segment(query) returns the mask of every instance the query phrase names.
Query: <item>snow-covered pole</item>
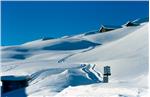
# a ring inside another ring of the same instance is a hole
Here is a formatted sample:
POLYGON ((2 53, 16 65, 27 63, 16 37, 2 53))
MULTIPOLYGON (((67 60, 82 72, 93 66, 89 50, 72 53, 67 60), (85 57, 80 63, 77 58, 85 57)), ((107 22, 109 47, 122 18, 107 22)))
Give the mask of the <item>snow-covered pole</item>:
POLYGON ((111 75, 110 66, 105 66, 104 69, 103 79, 103 83, 108 83, 109 81, 108 76, 110 76, 111 75))

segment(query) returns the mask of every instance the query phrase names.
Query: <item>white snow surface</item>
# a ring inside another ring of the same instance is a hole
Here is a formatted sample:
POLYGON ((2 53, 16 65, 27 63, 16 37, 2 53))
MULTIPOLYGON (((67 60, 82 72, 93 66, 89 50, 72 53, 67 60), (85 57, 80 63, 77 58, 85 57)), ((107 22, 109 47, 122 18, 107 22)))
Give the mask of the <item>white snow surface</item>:
POLYGON ((42 40, 42 39, 26 43, 21 45, 1 47, 2 62, 1 63, 1 76, 10 76, 8 75, 17 76, 28 76, 32 79, 29 82, 29 86, 23 89, 14 90, 14 91, 3 94, 2 96, 13 97, 25 97, 21 94, 25 89, 26 96, 33 97, 149 97, 148 94, 148 23, 139 26, 131 27, 125 27, 103 33, 96 33, 88 35, 84 34, 73 36, 64 37, 56 39, 42 40), (103 67, 109 65, 111 68, 111 72, 112 74, 109 78, 109 83, 102 83, 103 79, 103 67))

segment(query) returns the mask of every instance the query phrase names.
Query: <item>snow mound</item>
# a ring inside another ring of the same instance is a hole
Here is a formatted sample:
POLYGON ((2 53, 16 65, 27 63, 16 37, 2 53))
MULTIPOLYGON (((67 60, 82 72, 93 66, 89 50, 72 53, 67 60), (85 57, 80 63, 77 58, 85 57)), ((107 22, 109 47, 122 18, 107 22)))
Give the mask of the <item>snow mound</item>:
MULTIPOLYGON (((92 64, 87 65, 85 64, 81 64, 80 67, 64 69, 59 68, 51 69, 42 70, 34 73, 31 75, 30 76, 29 86, 26 88, 27 90, 26 92, 32 96, 37 95, 37 91, 39 91, 39 89, 49 88, 48 90, 52 92, 48 95, 51 95, 56 92, 59 92, 66 88, 70 86, 86 85, 90 84, 103 82, 102 81, 102 74, 97 72, 94 68, 95 68, 95 65, 90 65, 92 64)), ((14 93, 18 92, 17 91, 21 91, 22 89, 21 90, 17 90, 13 92, 7 93, 2 96, 4 96, 15 95, 14 93)), ((40 91, 45 91, 43 90, 42 90, 40 91)))
POLYGON ((44 47, 43 49, 46 50, 72 50, 85 49, 86 48, 96 46, 101 44, 95 43, 93 43, 89 41, 83 40, 77 41, 79 40, 73 40, 71 41, 66 41, 59 43, 54 44, 49 46, 44 47))

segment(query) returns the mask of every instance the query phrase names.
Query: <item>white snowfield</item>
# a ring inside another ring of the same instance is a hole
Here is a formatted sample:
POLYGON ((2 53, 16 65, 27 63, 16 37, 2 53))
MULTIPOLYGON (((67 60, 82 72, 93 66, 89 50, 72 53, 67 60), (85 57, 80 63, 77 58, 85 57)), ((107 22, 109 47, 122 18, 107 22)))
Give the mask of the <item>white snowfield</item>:
POLYGON ((103 33, 83 34, 68 37, 64 37, 56 39, 42 40, 38 40, 20 45, 13 46, 9 46, 1 47, 2 53, 2 66, 1 64, 2 71, 1 76, 11 75, 14 76, 26 76, 30 77, 29 83, 28 87, 16 90, 6 93, 1 96, 6 97, 27 97, 25 96, 34 97, 150 97, 148 94, 148 23, 144 23, 139 26, 129 27, 125 27, 103 33), (107 65, 111 67, 111 72, 112 74, 109 78, 109 83, 102 83, 103 79, 103 68, 107 65), (25 94, 22 93, 25 91, 25 94))

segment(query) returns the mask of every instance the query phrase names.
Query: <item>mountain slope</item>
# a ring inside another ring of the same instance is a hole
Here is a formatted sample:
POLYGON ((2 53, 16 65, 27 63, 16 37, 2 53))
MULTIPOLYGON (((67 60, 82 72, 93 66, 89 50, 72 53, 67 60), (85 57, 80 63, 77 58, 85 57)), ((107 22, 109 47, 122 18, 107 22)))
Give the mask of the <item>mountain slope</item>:
MULTIPOLYGON (((70 96, 71 94, 77 96, 92 95, 92 91, 96 94, 94 96, 104 95, 104 97, 108 97, 112 95, 117 95, 117 97, 123 93, 123 96, 136 97, 138 92, 145 93, 141 95, 146 95, 148 70, 148 22, 139 26, 129 27, 125 27, 104 33, 94 33, 89 35, 83 34, 68 37, 64 37, 56 39, 48 39, 44 40, 42 39, 34 41, 20 45, 4 47, 1 48, 2 52, 2 76, 6 76, 10 75, 17 76, 28 76, 31 78, 29 82, 29 86, 25 88, 26 94, 30 96, 66 96, 70 96), (106 84, 101 83, 103 75, 103 67, 107 65, 111 66, 112 75, 110 77, 110 83, 106 84), (108 93, 107 91, 113 91, 114 89, 118 90, 113 92, 108 93), (77 94, 72 92, 79 90, 77 94), (141 88, 143 90, 137 90, 141 88), (87 91, 91 91, 91 92, 87 93, 87 91), (99 93, 98 91, 104 91, 99 93), (130 92, 134 90, 134 93, 130 92)), ((17 92, 21 95, 23 90, 19 89, 5 94, 3 96, 13 97, 12 96, 16 97, 17 92)))
POLYGON ((117 79, 119 79, 122 77, 133 77, 132 74, 135 75, 144 74, 142 73, 148 72, 148 35, 147 31, 144 30, 147 29, 148 29, 148 25, 146 25, 141 28, 137 29, 139 30, 134 31, 126 36, 116 41, 114 41, 108 44, 100 46, 90 51, 85 53, 81 53, 77 55, 75 55, 66 60, 69 64, 71 62, 75 63, 77 62, 86 63, 90 63, 88 62, 97 63, 98 65, 103 65, 99 67, 101 67, 106 64, 111 66, 112 68, 112 70, 116 71, 111 73, 114 74, 114 76, 112 75, 113 78, 116 78, 118 74, 119 78, 117 79), (133 71, 132 71, 134 68, 134 74, 133 71), (123 68, 125 69, 122 69, 123 68), (127 71, 129 72, 126 72, 127 71))

